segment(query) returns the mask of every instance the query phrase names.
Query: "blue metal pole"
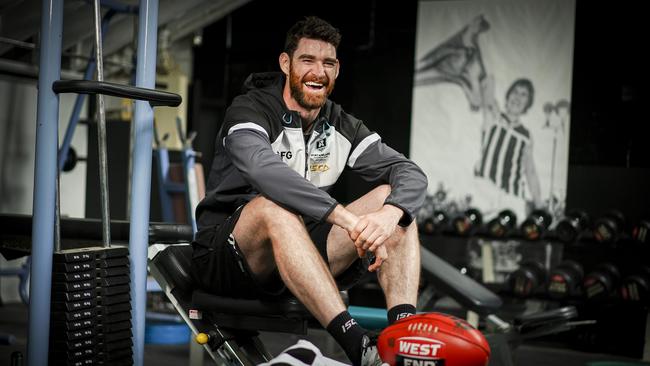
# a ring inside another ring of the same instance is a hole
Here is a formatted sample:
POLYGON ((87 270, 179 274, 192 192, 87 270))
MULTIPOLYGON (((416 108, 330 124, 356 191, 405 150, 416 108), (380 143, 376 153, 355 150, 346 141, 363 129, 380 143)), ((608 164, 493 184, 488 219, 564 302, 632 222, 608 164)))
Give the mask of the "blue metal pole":
POLYGON ((53 82, 60 79, 61 47, 62 39, 63 0, 43 0, 42 7, 38 92, 37 122, 36 133, 32 241, 32 258, 30 290, 28 345, 28 365, 47 365, 48 361, 52 264, 54 245, 54 233, 58 140, 58 125, 59 99, 52 89, 53 82))
POLYGON ((175 192, 169 187, 174 184, 169 179, 169 172, 170 168, 169 157, 169 151, 163 147, 157 147, 154 152, 154 160, 157 165, 159 188, 159 195, 162 217, 162 221, 171 223, 175 221, 173 209, 173 203, 170 196, 170 192, 175 192))
MULTIPOLYGON (((151 176, 153 129, 153 108, 145 101, 135 101, 134 122, 135 133, 134 140, 131 201, 130 247, 130 258, 133 335, 134 366, 143 366, 146 305, 146 288, 147 266, 148 234, 151 176)), ((155 88, 157 33, 158 7, 158 0, 140 0, 136 78, 136 87, 155 88)))

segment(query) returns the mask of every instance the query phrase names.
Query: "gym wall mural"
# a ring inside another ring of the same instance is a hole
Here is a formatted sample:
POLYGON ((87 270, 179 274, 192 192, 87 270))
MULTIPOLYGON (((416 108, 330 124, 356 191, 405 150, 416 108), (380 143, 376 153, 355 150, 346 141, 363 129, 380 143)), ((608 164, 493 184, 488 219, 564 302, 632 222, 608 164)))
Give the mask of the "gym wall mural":
POLYGON ((423 168, 429 179, 429 193, 422 214, 427 215, 436 209, 454 213, 471 207, 478 208, 486 218, 494 216, 502 209, 511 209, 521 221, 533 207, 549 210, 555 222, 563 213, 566 198, 575 8, 575 1, 556 0, 542 1, 419 1, 413 95, 410 157, 423 168))

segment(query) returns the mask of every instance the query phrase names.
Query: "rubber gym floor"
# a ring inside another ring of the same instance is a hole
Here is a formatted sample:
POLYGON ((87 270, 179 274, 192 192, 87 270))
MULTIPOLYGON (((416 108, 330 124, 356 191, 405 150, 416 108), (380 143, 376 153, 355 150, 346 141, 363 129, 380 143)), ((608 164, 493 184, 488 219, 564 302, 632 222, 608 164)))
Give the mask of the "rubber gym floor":
MULTIPOLYGON (((650 363, 642 363, 637 360, 609 355, 579 352, 570 350, 528 345, 522 345, 514 353, 514 365, 531 366, 625 366, 650 365, 650 363)), ((15 351, 21 351, 25 356, 28 322, 28 308, 21 304, 7 304, 0 307, 0 333, 15 335, 15 341, 13 345, 0 345, 0 365, 10 365, 11 354, 15 351)), ((283 334, 280 338, 276 334, 264 333, 260 336, 272 354, 277 354, 285 348, 296 343, 298 339, 307 339, 316 345, 326 356, 343 362, 347 362, 345 355, 324 330, 312 329, 307 336, 287 335, 283 334)), ((166 366, 180 366, 188 363, 189 349, 188 344, 172 345, 160 345, 146 344, 144 361, 145 365, 166 366)), ((204 365, 215 365, 206 355, 204 365)))

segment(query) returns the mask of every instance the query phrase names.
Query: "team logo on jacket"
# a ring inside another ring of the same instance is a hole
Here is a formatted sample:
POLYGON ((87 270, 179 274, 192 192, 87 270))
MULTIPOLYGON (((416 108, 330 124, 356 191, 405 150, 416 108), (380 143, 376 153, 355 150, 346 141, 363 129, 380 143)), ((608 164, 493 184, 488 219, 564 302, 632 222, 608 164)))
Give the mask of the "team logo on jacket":
POLYGON ((320 151, 324 150, 326 147, 326 140, 325 138, 320 140, 316 142, 316 148, 320 151))
POLYGON ((286 158, 288 160, 292 158, 292 152, 290 151, 277 151, 276 154, 278 154, 282 159, 286 158))
POLYGON ((331 152, 325 152, 319 153, 314 151, 310 153, 310 161, 314 163, 325 163, 329 159, 330 153, 331 152))
POLYGON ((310 171, 313 172, 324 172, 330 169, 328 165, 326 164, 311 164, 310 167, 310 171))

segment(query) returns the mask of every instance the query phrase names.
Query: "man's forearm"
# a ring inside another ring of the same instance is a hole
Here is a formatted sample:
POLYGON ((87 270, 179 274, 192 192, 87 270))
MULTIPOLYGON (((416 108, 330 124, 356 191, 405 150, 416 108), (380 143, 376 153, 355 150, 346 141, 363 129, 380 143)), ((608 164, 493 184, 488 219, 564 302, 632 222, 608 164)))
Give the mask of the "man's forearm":
POLYGON ((340 227, 344 229, 350 233, 354 228, 359 219, 357 216, 343 206, 338 204, 330 214, 327 218, 327 222, 340 227))
POLYGON ((405 213, 402 209, 394 205, 390 204, 385 204, 382 208, 382 210, 384 210, 390 213, 396 220, 397 223, 401 220, 405 213))

